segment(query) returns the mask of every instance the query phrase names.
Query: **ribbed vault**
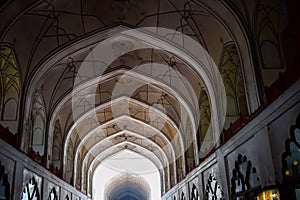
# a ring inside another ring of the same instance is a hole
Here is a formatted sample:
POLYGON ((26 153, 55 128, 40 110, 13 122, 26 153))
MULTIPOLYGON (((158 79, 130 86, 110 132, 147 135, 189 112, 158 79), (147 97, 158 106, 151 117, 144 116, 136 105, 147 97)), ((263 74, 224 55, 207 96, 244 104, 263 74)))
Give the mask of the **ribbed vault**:
MULTIPOLYGON (((3 27, 0 23, 1 41, 13 45, 17 54, 23 52, 18 59, 20 66, 22 84, 25 88, 24 95, 28 96, 22 106, 24 110, 24 123, 20 128, 23 132, 22 137, 23 151, 31 147, 35 150, 44 149, 40 153, 46 156, 46 166, 53 165, 62 170, 62 178, 88 195, 92 195, 93 177, 96 170, 105 160, 125 150, 140 154, 154 163, 160 173, 163 193, 180 181, 215 147, 219 145, 219 135, 222 131, 226 110, 226 95, 222 80, 241 77, 238 81, 247 83, 247 90, 254 92, 243 94, 243 101, 251 112, 257 109, 259 102, 256 95, 255 77, 252 67, 251 53, 245 31, 234 10, 224 1, 172 1, 168 0, 140 1, 113 0, 105 2, 101 1, 64 0, 40 1, 30 0, 17 7, 13 0, 5 6, 17 12, 6 13, 5 21, 11 26, 3 27), (41 139, 44 146, 35 147, 27 138, 33 138, 26 132, 33 117, 30 111, 37 96, 42 104, 45 133, 41 139), (242 74, 223 74, 223 67, 231 60, 224 59, 226 45, 231 47, 238 70, 230 65, 228 71, 244 72, 244 80, 242 74), (22 52, 25 45, 29 51, 22 52), (143 27, 165 27, 163 28, 141 28, 143 27), (22 31, 26 27, 27 32, 22 31)), ((128 177, 133 186, 138 179, 130 175, 125 175, 118 179, 123 183, 128 177)), ((254 9, 254 4, 236 2, 238 12, 244 12, 240 8, 246 6, 254 9)), ((235 120, 240 113, 239 109, 230 120, 235 120)), ((129 198, 142 198, 138 192, 129 198)), ((242 93, 244 84, 240 84, 242 93)))
MULTIPOLYGON (((143 42, 135 41, 145 47, 140 50, 132 50, 117 56, 108 66, 97 54, 98 46, 93 45, 88 48, 84 48, 66 56, 57 62, 51 70, 45 73, 44 78, 37 83, 42 88, 47 87, 49 92, 44 94, 47 100, 46 104, 51 108, 50 132, 48 153, 51 155, 53 123, 59 121, 63 130, 61 154, 63 159, 61 160, 64 173, 64 179, 83 191, 91 191, 94 172, 103 161, 116 154, 126 149, 142 155, 153 162, 161 175, 163 193, 185 176, 191 168, 199 162, 198 150, 199 140, 197 134, 200 120, 198 111, 200 98, 203 92, 209 94, 212 98, 216 99, 213 87, 207 85, 206 79, 218 77, 207 76, 214 70, 206 71, 207 75, 200 74, 188 62, 171 52, 165 50, 154 48, 143 42), (56 85, 50 83, 50 79, 57 79, 56 85), (104 71, 96 69, 105 67, 104 71), (90 73, 94 69, 94 73, 90 73)), ((121 37, 112 40, 121 40, 120 44, 113 41, 112 46, 125 45, 130 49, 130 45, 134 44, 134 40, 121 37)), ((209 136, 209 142, 205 148, 213 148, 214 136, 209 136)), ((213 101, 216 106, 219 102, 213 101)))
MULTIPOLYGON (((62 180, 56 184, 61 197, 67 189, 69 197, 76 198, 76 189, 86 195, 88 199, 94 199, 99 182, 107 183, 101 177, 108 177, 109 183, 102 188, 101 195, 105 193, 105 200, 126 200, 160 199, 151 195, 153 183, 133 170, 110 177, 104 172, 103 165, 115 173, 134 163, 142 168, 146 162, 155 173, 159 196, 175 199, 179 197, 207 196, 200 187, 206 180, 196 181, 199 172, 206 177, 207 164, 221 158, 220 153, 236 133, 247 129, 246 124, 252 120, 287 87, 293 83, 292 78, 277 91, 276 85, 287 78, 298 60, 291 35, 293 27, 290 4, 281 0, 224 0, 106 0, 8 0, 0 4, 0 124, 13 134, 3 134, 2 138, 22 152, 28 157, 62 180)), ((46 180, 43 189, 53 181, 42 175, 46 180)), ((24 174, 35 171, 26 165, 24 174)), ((13 174, 18 174, 22 167, 17 166, 13 174)), ((12 186, 20 183, 13 180, 12 186)), ((229 192, 228 188, 224 187, 225 194, 229 192)), ((231 153, 232 147, 224 152, 231 153)), ((213 162, 210 168, 216 168, 213 162)))

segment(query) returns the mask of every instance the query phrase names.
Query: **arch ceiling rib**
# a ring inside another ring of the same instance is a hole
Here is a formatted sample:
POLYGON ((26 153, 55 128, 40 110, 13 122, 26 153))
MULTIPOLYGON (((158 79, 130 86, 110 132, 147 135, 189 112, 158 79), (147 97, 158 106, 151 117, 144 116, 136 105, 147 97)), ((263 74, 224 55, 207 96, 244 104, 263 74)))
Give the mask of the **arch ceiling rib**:
MULTIPOLYGON (((68 135, 75 131, 78 126, 84 122, 83 120, 92 116, 96 113, 97 116, 99 110, 100 111, 105 110, 110 115, 108 118, 100 119, 102 121, 99 121, 101 124, 114 119, 113 117, 117 118, 118 117, 123 115, 127 115, 133 118, 141 120, 150 125, 157 128, 159 131, 162 127, 161 124, 156 125, 152 122, 155 120, 151 119, 151 115, 156 115, 157 118, 163 120, 163 122, 170 124, 170 126, 174 127, 175 132, 179 134, 180 131, 174 122, 166 114, 162 112, 154 106, 151 106, 135 100, 128 97, 119 97, 119 98, 107 104, 103 104, 96 107, 88 112, 86 112, 84 117, 81 117, 82 120, 78 120, 70 130, 68 135), (113 109, 120 109, 117 111, 113 109), (124 109, 121 108, 128 107, 124 109)), ((86 135, 87 131, 78 136, 82 138, 86 135)), ((122 126, 118 128, 123 128, 122 126)), ((67 136, 66 138, 71 137, 67 136)))
MULTIPOLYGON (((73 93, 69 93, 56 107, 55 111, 52 113, 58 113, 61 108, 66 106, 66 102, 71 100, 71 98, 76 99, 81 97, 79 91, 84 89, 86 91, 85 94, 85 95, 89 95, 89 92, 96 92, 88 88, 88 87, 92 87, 85 84, 83 85, 85 86, 78 88, 74 88, 73 93)), ((177 97, 187 110, 190 110, 189 107, 183 104, 185 102, 181 96, 175 94, 177 93, 173 91, 174 92, 169 93, 168 90, 164 90, 160 89, 158 90, 163 91, 165 92, 161 94, 168 94, 171 98, 173 96, 177 97)), ((139 79, 141 79, 141 75, 136 73, 137 72, 127 72, 129 73, 130 73, 130 77, 139 77, 139 79)), ((144 79, 144 83, 146 79, 149 79, 145 82, 149 83, 152 82, 150 83, 156 82, 152 79, 150 79, 144 76, 142 76, 142 79, 144 79)), ((97 79, 92 80, 89 85, 93 85, 98 83, 99 79, 95 78, 97 79)), ((96 104, 105 103, 109 101, 111 99, 107 99, 105 102, 101 101, 99 102, 95 102, 96 104)), ((127 73, 126 71, 122 70, 118 70, 118 73, 123 74, 123 73, 127 73)), ((110 74, 110 76, 102 75, 108 78, 106 79, 115 75, 115 71, 114 73, 110 74)), ((156 86, 160 83, 158 83, 155 85, 154 84, 151 85, 151 88, 159 88, 156 86)), ((166 89, 169 87, 165 86, 164 85, 165 89, 166 89)))
MULTIPOLYGON (((175 162, 175 158, 173 154, 172 155, 168 155, 165 149, 167 148, 163 148, 148 138, 140 135, 131 131, 125 130, 127 131, 122 131, 108 137, 100 141, 92 146, 86 154, 82 155, 83 159, 82 163, 84 164, 88 162, 89 158, 89 157, 93 158, 97 156, 97 155, 102 152, 98 152, 96 151, 101 151, 101 149, 96 147, 101 146, 101 143, 105 140, 109 140, 117 138, 118 138, 122 139, 118 142, 128 141, 137 140, 141 143, 133 142, 136 144, 138 144, 150 150, 151 151, 155 151, 153 152, 158 153, 163 157, 164 163, 163 161, 164 165, 165 166, 169 165, 169 163, 175 162), (157 151, 159 151, 159 152, 155 152, 157 151), (144 143, 146 144, 141 144, 144 143)), ((75 165, 75 167, 75 173, 77 170, 75 165)), ((118 143, 114 143, 113 145, 117 144, 118 143)))
MULTIPOLYGON (((154 56, 135 53, 140 51, 134 51, 126 54, 109 65, 109 70, 102 72, 102 74, 98 74, 91 75, 90 80, 84 79, 85 84, 81 85, 86 86, 87 82, 93 83, 98 83, 117 75, 116 73, 124 74, 132 76, 140 82, 145 84, 154 83, 152 86, 158 86, 169 91, 178 91, 176 92, 168 92, 175 96, 180 97, 182 102, 187 102, 195 115, 195 108, 190 100, 186 98, 188 93, 183 93, 171 83, 165 82, 172 80, 173 82, 185 78, 191 87, 190 89, 187 87, 185 88, 187 91, 193 88, 193 92, 198 93, 203 85, 200 79, 193 70, 189 69, 187 65, 181 61, 174 55, 164 55, 164 57, 169 56, 161 61, 158 55, 154 56), (168 66, 166 69, 160 70, 160 74, 152 74, 140 66, 145 66, 153 71, 157 70, 161 65, 168 66), (133 63, 124 63, 128 60, 131 60, 136 59, 137 61, 133 63), (141 61, 138 59, 149 59, 148 57, 154 57, 149 60, 141 61), (172 70, 172 74, 166 74, 168 70, 172 70), (101 75, 101 78, 97 76, 101 75), (141 56, 147 57, 143 58, 141 56), (94 80, 94 82, 89 81, 94 80), (165 78, 161 77, 165 76, 165 78)), ((67 92, 73 90, 72 94, 76 94, 77 88, 72 89, 73 85, 67 86, 67 84, 61 84, 67 80, 59 81, 60 85, 56 86, 53 83, 54 76, 58 73, 64 73, 61 71, 70 65, 76 65, 75 75, 79 75, 77 72, 79 67, 83 67, 92 61, 96 68, 101 66, 94 60, 98 58, 89 58, 87 62, 83 57, 84 61, 72 61, 72 64, 62 63, 58 63, 59 67, 52 69, 52 74, 49 72, 47 76, 53 81, 50 85, 47 78, 40 83, 51 91, 54 86, 59 87, 67 92)), ((54 91, 50 94, 49 98, 59 99, 61 95, 54 91)), ((67 78, 63 75, 61 78, 70 79, 70 75, 66 74, 67 78)), ((161 51, 157 49, 149 49, 148 51, 154 50, 161 51)), ((73 57, 73 55, 66 55, 69 57, 73 57)), ((111 85, 118 85, 112 82, 111 85)), ((52 104, 48 106, 53 108, 52 104)), ((56 100, 53 104, 56 105, 56 100)), ((90 52, 90 50, 86 50, 90 52)), ((94 51, 98 50, 91 50, 94 51)))
POLYGON ((33 66, 38 62, 38 58, 49 53, 54 48, 58 48, 71 41, 75 40, 96 30, 101 30, 106 29, 117 23, 129 24, 135 27, 163 27, 182 32, 192 37, 208 49, 215 50, 214 45, 222 45, 212 41, 221 37, 226 42, 231 39, 228 33, 220 20, 216 19, 209 9, 199 6, 198 2, 191 1, 183 2, 172 2, 168 0, 160 1, 156 0, 150 5, 144 5, 145 1, 138 3, 141 9, 128 10, 120 15, 119 8, 108 4, 114 4, 113 1, 104 4, 96 1, 83 2, 82 9, 76 9, 81 2, 78 0, 73 1, 66 1, 63 3, 52 2, 45 6, 38 5, 25 8, 25 12, 23 15, 16 17, 6 31, 2 40, 12 43, 11 32, 18 33, 20 29, 20 24, 28 24, 29 29, 29 33, 18 36, 18 40, 23 37, 28 38, 29 47, 32 47, 28 53, 30 60, 23 58, 21 66, 28 62, 32 64, 27 66, 33 66), (214 28, 219 28, 213 37, 201 27, 206 27, 210 30, 210 23, 214 23, 214 28), (107 8, 113 12, 108 14, 106 10, 100 12, 95 10, 95 8, 107 8), (178 23, 168 23, 170 18, 174 19, 178 23), (67 18, 75 23, 67 23, 67 18), (49 47, 44 45, 50 43, 49 47), (36 26, 31 26, 32 23, 36 26), (74 22, 81 22, 79 24, 74 22))
MULTIPOLYGON (((57 108, 65 107, 66 105, 65 104, 61 104, 57 106, 57 108)), ((55 115, 52 116, 52 119, 54 119, 55 115), (53 116, 54 116, 54 117, 53 116)), ((54 113, 57 113, 58 111, 57 109, 54 113)), ((187 106, 184 106, 184 108, 188 108, 187 106)), ((109 102, 107 102, 109 104, 109 102)), ((189 110, 189 109, 186 109, 189 110)), ((86 88, 85 89, 86 90, 86 88)), ((66 111, 64 110, 64 111, 66 111)), ((183 110, 181 112, 182 112, 183 110)), ((167 94, 168 94, 168 93, 167 94)), ((70 95, 71 96, 71 95, 70 95)), ((76 98, 76 97, 75 98, 76 98)), ((63 100, 62 100, 63 101, 63 100)), ((189 112, 190 112, 190 111, 189 112)), ((191 114, 190 114, 191 115, 191 114)), ((52 121, 52 120, 51 120, 52 121)), ((178 123, 178 122, 177 123, 178 123)))
MULTIPOLYGON (((164 180, 165 176, 164 177, 162 173, 164 171, 159 169, 164 169, 163 165, 159 159, 152 152, 145 148, 130 142, 126 141, 124 141, 107 149, 100 154, 96 157, 93 160, 89 166, 87 172, 91 171, 93 175, 93 173, 96 169, 103 161, 116 154, 124 150, 124 149, 140 154, 152 162, 157 168, 160 173, 160 175, 164 180)), ((170 171, 167 165, 168 179, 168 185, 170 185, 170 171)))
MULTIPOLYGON (((95 91, 92 90, 91 85, 92 85, 98 84, 98 78, 95 79, 91 80, 91 82, 87 83, 82 86, 78 88, 74 88, 73 92, 68 94, 65 98, 63 98, 57 106, 53 113, 51 122, 52 121, 53 121, 56 116, 57 115, 61 112, 66 112, 65 108, 66 109, 71 109, 71 99, 75 100, 82 97, 84 95, 80 93, 81 89, 85 91, 84 96, 92 95, 95 91)), ((158 87, 152 84, 151 87, 152 90, 157 90, 157 93, 161 93, 163 95, 168 95, 169 98, 171 98, 172 102, 173 109, 177 109, 175 113, 169 113, 173 115, 169 117, 174 117, 174 115, 174 114, 179 115, 180 113, 181 112, 185 110, 192 115, 192 113, 189 107, 185 104, 183 103, 185 102, 181 96, 176 95, 176 92, 171 90, 171 93, 167 90, 158 89, 158 87), (182 111, 178 107, 179 102, 181 102, 184 109, 182 111), (176 102, 175 98, 176 98, 180 101, 176 102)), ((104 75, 106 77, 104 83, 102 83, 103 87, 107 87, 107 84, 112 84, 114 84, 113 83, 117 77, 114 77, 116 72, 112 73, 108 76, 104 75), (111 78, 113 79, 108 79, 111 78)), ((150 105, 157 102, 153 101, 151 101, 137 98, 136 96, 132 96, 129 98, 132 98, 141 101, 150 105)), ((110 98, 108 98, 103 101, 101 100, 99 101, 95 100, 95 105, 101 104, 105 104, 110 102, 110 98)), ((132 77, 136 77, 139 75, 134 72, 130 72, 132 77)), ((118 74, 123 74, 127 72, 123 70, 118 70, 118 74)), ((150 82, 155 83, 155 81, 151 79, 149 79, 146 83, 150 82)), ((168 114, 169 109, 166 108, 167 114, 168 114)), ((143 79, 147 79, 147 77, 143 77, 143 79)), ((102 86, 100 85, 99 84, 98 88, 102 86)), ((105 90, 104 89, 103 93, 107 91, 105 90)), ((178 124, 176 120, 174 121, 178 124)), ((97 94, 95 95, 99 95, 101 94, 97 94)), ((116 99, 112 99, 113 101, 116 99)), ((95 87, 97 86, 92 86, 95 87)), ((99 93, 101 92, 100 90, 99 93)), ((119 97, 114 97, 117 98, 119 97)), ((160 99, 155 99, 158 100, 160 99)), ((180 117, 175 117, 178 118, 180 117)))
MULTIPOLYGON (((85 117, 86 117, 87 114, 83 114, 79 119, 78 117, 79 120, 85 117)), ((105 102, 107 103, 103 103, 103 105, 109 106, 110 102, 105 102)), ((53 120, 55 118, 55 114, 52 118, 53 120)), ((167 110, 163 110, 167 112, 169 111, 167 110)), ((185 111, 183 110, 179 111, 181 112, 185 111)), ((62 110, 65 112, 66 112, 66 110, 62 110)), ((116 99, 112 100, 115 101, 116 101, 116 99)), ((191 114, 188 115, 191 116, 191 114)), ((89 110, 92 111, 94 110, 89 110)), ((174 120, 169 120, 172 121, 174 120)), ((129 98, 128 96, 127 98, 129 98)), ((184 114, 183 112, 182 114, 184 114)), ((52 119, 51 121, 53 121, 52 119)), ((178 122, 177 123, 178 125, 178 122)))
MULTIPOLYGON (((178 153, 181 153, 180 155, 184 154, 182 150, 178 152, 178 150, 176 151, 174 150, 176 146, 163 134, 158 130, 151 126, 141 121, 134 120, 127 116, 122 116, 118 118, 116 118, 112 121, 121 120, 122 122, 126 122, 126 120, 130 122, 130 121, 134 121, 145 126, 151 130, 150 132, 155 132, 153 133, 160 135, 158 136, 162 137, 162 141, 165 141, 165 146, 170 147, 172 155, 176 156, 175 158, 179 157, 178 156, 178 153)), ((105 123, 107 124, 102 124, 101 126, 96 128, 97 130, 98 128, 102 129, 102 126, 105 126, 110 123, 105 123)), ((79 150, 77 148, 76 153, 76 155, 78 155, 79 150)), ((74 159, 75 164, 77 161, 77 156, 74 159)), ((183 170, 184 168, 185 162, 183 159, 183 170)), ((116 132, 117 133, 112 134, 111 133, 111 138, 114 134, 118 133, 119 131, 116 132)), ((122 131, 127 131, 127 129, 130 131, 129 127, 125 130, 122 131)), ((136 129, 132 129, 131 131, 136 131, 136 129)), ((139 132, 139 135, 144 136, 140 134, 143 132, 139 132)), ((145 134, 144 137, 146 137, 149 135, 145 134)), ((82 141, 86 140, 83 137, 82 141)), ((87 137, 88 137, 88 135, 84 136, 87 137)), ((92 134, 92 130, 90 133, 92 134)), ((64 163, 66 164, 65 161, 64 163)), ((106 136, 107 138, 107 135, 106 136)))
MULTIPOLYGON (((172 124, 174 125, 171 126, 176 128, 176 125, 172 124)), ((168 121, 172 122, 171 118, 170 120, 169 118, 168 121)), ((81 118, 84 119, 87 115, 83 117, 81 118)), ((139 101, 132 100, 132 101, 137 102, 139 101)), ((109 102, 106 104, 109 105, 109 102)), ((163 118, 167 118, 169 117, 165 117, 163 118)), ((176 131, 179 132, 179 130, 176 131)), ((128 97, 127 98, 128 100, 128 97)), ((141 103, 140 102, 140 104, 141 104, 141 103)), ((93 111, 93 110, 92 109, 92 111, 93 111)))
MULTIPOLYGON (((110 121, 101 121, 101 126, 96 127, 96 128, 91 130, 84 135, 85 136, 80 137, 81 141, 80 142, 77 146, 76 154, 81 147, 83 145, 86 147, 90 147, 86 145, 87 141, 93 136, 92 132, 96 132, 99 130, 101 134, 101 131, 102 127, 105 127, 105 123, 111 124, 111 120, 112 121, 119 116, 114 116, 115 118, 110 119, 110 121)), ((160 115, 174 127, 176 127, 175 124, 172 123, 171 119, 167 118, 169 117, 165 115, 166 114, 160 112, 160 111, 155 108, 151 111, 159 113, 160 115)), ((137 104, 141 105, 144 107, 146 107, 147 106, 142 104, 144 103, 139 102, 129 98, 125 97, 125 101, 132 101, 137 104)), ((120 98, 116 101, 111 103, 113 104, 117 104, 124 100, 123 98, 120 98)), ((128 124, 126 127, 126 128, 130 128, 128 124)), ((177 131, 177 134, 179 134, 179 130, 175 130, 177 131)), ((148 137, 152 134, 150 133, 149 133, 148 137)), ((119 125, 121 124, 117 123, 115 124, 119 125)), ((124 127, 118 127, 122 129, 124 127)), ((147 121, 145 123, 149 124, 147 121)), ((101 136, 104 137, 105 137, 105 135, 101 136)), ((101 109, 100 107, 99 110, 101 109)), ((122 124, 124 124, 123 122, 122 124)))
MULTIPOLYGON (((146 145, 146 147, 141 144, 133 143, 135 144, 143 147, 149 151, 153 152, 154 153, 156 157, 158 157, 163 166, 160 167, 165 167, 167 168, 167 172, 168 174, 170 173, 169 168, 169 163, 173 162, 169 160, 164 152, 160 152, 161 156, 156 154, 158 153, 156 152, 151 149, 149 149, 146 145)), ((92 150, 91 148, 91 153, 88 154, 92 154, 92 155, 90 159, 93 163, 94 158, 95 160, 98 154, 99 155, 101 152, 102 151, 94 153, 92 152, 98 149, 95 149, 96 146, 94 146, 92 150)), ((86 155, 83 160, 83 164, 82 165, 86 164, 86 166, 90 166, 90 163, 87 163, 89 159, 88 160, 88 156, 90 155, 86 155)), ((174 164, 174 171, 176 174, 176 167, 174 164)), ((123 133, 120 133, 116 136, 122 136, 123 133)), ((80 174, 84 175, 84 171, 82 168, 82 173, 80 174)), ((136 137, 139 137, 138 134, 135 134, 136 137)), ((123 142, 125 142, 125 139, 124 141, 120 141, 120 143, 123 142)), ((152 143, 153 146, 155 146, 155 143, 152 143)), ((159 169, 163 172, 164 172, 161 168, 159 169)), ((130 138, 130 135, 128 135, 128 138, 130 138)), ((158 151, 161 151, 159 148, 158 151)), ((114 145, 116 145, 115 143, 114 145)))
MULTIPOLYGON (((81 141, 79 145, 77 147, 76 153, 80 151, 81 148, 84 148, 89 149, 96 144, 100 143, 100 142, 108 137, 113 137, 117 134, 122 133, 126 131, 132 133, 136 133, 140 137, 146 138, 146 139, 151 141, 158 145, 161 148, 167 153, 169 157, 173 157, 175 160, 175 152, 173 147, 170 142, 161 132, 157 132, 159 131, 153 133, 155 130, 148 127, 141 127, 143 128, 138 128, 134 130, 127 129, 127 128, 124 130, 120 129, 116 129, 116 131, 111 132, 108 134, 95 133, 85 140, 87 141, 81 141), (140 131, 138 130, 142 130, 142 132, 140 131)), ((128 122, 128 116, 123 116, 123 119, 122 117, 116 120, 120 120, 124 119, 126 123, 127 120, 128 122)), ((113 123, 108 123, 108 127, 114 126, 115 123, 111 122, 113 123)), ((144 124, 138 123, 142 126, 147 126, 144 124)), ((95 129, 94 132, 96 131, 97 132, 95 129)))
POLYGON ((129 150, 136 153, 141 154, 146 158, 150 160, 158 169, 162 169, 163 167, 163 165, 159 159, 160 158, 157 158, 155 154, 147 149, 137 144, 128 141, 124 141, 108 148, 92 160, 92 161, 87 171, 94 171, 97 167, 102 162, 110 157, 123 150, 129 150))

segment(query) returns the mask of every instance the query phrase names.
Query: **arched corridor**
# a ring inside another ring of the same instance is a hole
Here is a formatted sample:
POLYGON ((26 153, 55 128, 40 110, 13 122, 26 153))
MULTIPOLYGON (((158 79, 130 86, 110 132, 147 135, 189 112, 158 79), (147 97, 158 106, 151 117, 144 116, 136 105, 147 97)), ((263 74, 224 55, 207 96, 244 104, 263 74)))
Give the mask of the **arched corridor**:
POLYGON ((118 176, 112 179, 110 183, 107 185, 105 193, 106 199, 137 199, 146 200, 151 198, 150 191, 151 193, 150 188, 146 181, 142 177, 135 175, 127 173, 125 174, 121 174, 118 176))
POLYGON ((299 32, 296 28, 299 3, 292 3, 287 0, 212 1, 200 0, 110 0, 106 1, 88 0, 10 0, 0 3, 0 182, 0 199, 45 200, 160 200, 283 199, 297 199, 300 191, 299 144, 298 138, 299 132, 300 88, 299 32))
POLYGON ((94 180, 94 195, 95 199, 102 199, 106 200, 113 199, 117 199, 132 193, 136 194, 131 197, 133 198, 142 199, 143 194, 146 200, 151 199, 149 200, 160 199, 161 186, 161 182, 159 173, 157 167, 150 161, 146 158, 140 155, 127 150, 125 150, 108 159, 95 171, 94 180), (119 165, 121 161, 122 165, 119 165))

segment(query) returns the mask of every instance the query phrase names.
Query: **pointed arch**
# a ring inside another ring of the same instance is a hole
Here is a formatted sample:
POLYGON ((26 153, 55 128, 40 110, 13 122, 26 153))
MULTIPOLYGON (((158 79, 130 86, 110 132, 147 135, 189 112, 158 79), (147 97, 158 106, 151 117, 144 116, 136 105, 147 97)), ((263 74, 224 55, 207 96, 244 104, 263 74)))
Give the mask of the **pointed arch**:
MULTIPOLYGON (((77 170, 76 173, 76 187, 80 188, 81 184, 81 178, 82 178, 81 176, 82 170, 77 170)), ((82 164, 81 155, 81 151, 78 155, 77 160, 77 169, 82 169, 82 164)))
POLYGON ((84 162, 82 169, 83 169, 81 173, 81 181, 82 183, 81 182, 82 190, 86 192, 87 192, 87 177, 88 175, 87 166, 84 162))
POLYGON ((285 8, 285 1, 277 0, 273 0, 271 5, 267 0, 259 0, 256 9, 254 26, 257 39, 257 50, 259 55, 259 59, 261 67, 264 85, 269 86, 277 80, 279 72, 285 72, 285 64, 281 41, 281 35, 283 31, 287 24, 287 17, 284 10, 285 8))
POLYGON ((21 77, 16 57, 14 51, 11 47, 0 45, 0 115, 1 113, 0 120, 1 124, 8 127, 13 133, 17 132, 19 116, 19 111, 21 92, 21 77))
POLYGON ((202 89, 199 100, 199 110, 200 114, 198 131, 197 133, 198 145, 199 143, 198 148, 200 159, 203 159, 208 153, 212 147, 211 146, 207 146, 208 142, 203 145, 202 144, 207 136, 211 135, 212 127, 210 126, 211 122, 211 112, 209 98, 206 90, 202 89))
POLYGON ((92 177, 92 172, 90 171, 89 170, 88 175, 87 180, 88 178, 87 182, 88 186, 87 184, 87 194, 90 195, 92 194, 93 190, 93 181, 91 177, 92 177))
POLYGON ((65 179, 68 183, 72 183, 73 181, 73 161, 74 147, 72 141, 70 140, 68 144, 66 160, 65 178, 65 179))
POLYGON ((31 121, 32 125, 31 134, 31 141, 30 145, 33 151, 37 152, 41 155, 44 155, 45 140, 46 124, 46 110, 44 101, 43 97, 41 93, 38 92, 34 95, 32 104, 31 121))
POLYGON ((225 123, 224 127, 226 130, 229 126, 229 124, 237 120, 240 114, 247 114, 248 112, 246 96, 244 84, 244 80, 243 76, 241 63, 239 57, 238 50, 235 44, 231 42, 224 44, 220 62, 219 67, 220 71, 223 81, 226 93, 227 103, 227 107, 225 123))
MULTIPOLYGON (((188 145, 186 141, 186 154, 185 159, 186 157, 186 163, 188 171, 191 171, 195 166, 195 154, 194 150, 198 151, 194 148, 194 145, 195 141, 194 141, 189 144, 188 145)), ((190 119, 187 119, 186 124, 186 132, 187 138, 192 132, 192 127, 190 119)), ((179 169, 177 173, 178 176, 183 176, 183 169, 179 169), (182 173, 179 173, 180 172, 182 173)), ((191 141, 192 139, 193 138, 188 138, 187 141, 191 141)))
POLYGON ((61 160, 62 148, 62 132, 59 120, 58 118, 55 123, 53 137, 52 154, 52 164, 56 167, 60 167, 61 160))

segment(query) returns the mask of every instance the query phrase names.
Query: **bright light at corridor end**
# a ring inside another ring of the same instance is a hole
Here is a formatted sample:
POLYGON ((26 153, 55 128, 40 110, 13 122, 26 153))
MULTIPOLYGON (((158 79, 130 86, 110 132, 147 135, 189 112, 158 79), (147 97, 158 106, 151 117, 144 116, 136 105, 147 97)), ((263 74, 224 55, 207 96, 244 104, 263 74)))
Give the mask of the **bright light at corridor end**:
POLYGON ((104 197, 107 186, 111 181, 111 180, 123 173, 131 173, 136 174, 146 180, 150 187, 151 193, 151 200, 161 200, 161 185, 159 172, 156 166, 149 160, 141 155, 132 152, 127 150, 125 150, 109 158, 102 163, 96 170, 93 179, 93 200, 107 200, 105 196, 104 197))

